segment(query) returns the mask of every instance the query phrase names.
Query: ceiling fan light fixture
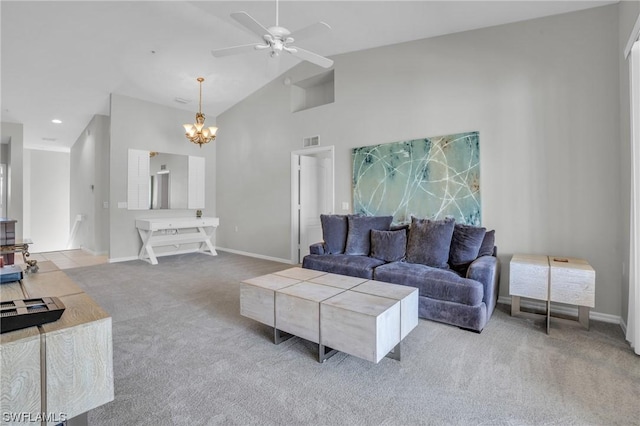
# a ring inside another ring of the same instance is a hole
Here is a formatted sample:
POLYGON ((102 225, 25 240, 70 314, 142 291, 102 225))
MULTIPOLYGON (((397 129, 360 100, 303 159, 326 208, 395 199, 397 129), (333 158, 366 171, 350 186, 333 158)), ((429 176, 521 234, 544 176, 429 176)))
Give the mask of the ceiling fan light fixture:
POLYGON ((193 124, 184 124, 185 134, 188 140, 202 147, 203 144, 208 143, 216 138, 217 127, 212 127, 204 128, 205 117, 201 110, 202 98, 202 83, 205 79, 202 77, 198 77, 197 80, 200 86, 199 95, 199 109, 197 114, 196 112, 196 122, 193 124))

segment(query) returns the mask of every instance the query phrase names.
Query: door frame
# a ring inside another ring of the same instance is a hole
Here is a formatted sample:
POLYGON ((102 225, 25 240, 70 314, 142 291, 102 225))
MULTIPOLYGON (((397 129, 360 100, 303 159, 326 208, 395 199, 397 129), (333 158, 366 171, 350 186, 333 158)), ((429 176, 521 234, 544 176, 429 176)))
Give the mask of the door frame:
POLYGON ((329 153, 329 158, 331 162, 331 184, 330 182, 331 214, 335 211, 335 146, 326 146, 324 147, 316 147, 293 151, 291 153, 291 249, 290 256, 292 264, 298 264, 300 259, 298 258, 299 252, 299 204, 298 195, 300 187, 299 170, 299 156, 310 156, 314 157, 321 153, 329 153))

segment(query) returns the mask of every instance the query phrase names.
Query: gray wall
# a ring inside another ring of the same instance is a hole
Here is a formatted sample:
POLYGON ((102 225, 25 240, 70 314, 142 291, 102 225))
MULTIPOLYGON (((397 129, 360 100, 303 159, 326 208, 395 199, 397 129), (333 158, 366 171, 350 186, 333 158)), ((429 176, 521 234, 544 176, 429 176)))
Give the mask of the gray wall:
POLYGON ((625 264, 623 270, 621 288, 622 301, 621 306, 622 318, 626 323, 628 316, 629 279, 628 269, 630 236, 630 193, 631 171, 630 118, 630 92, 629 65, 623 53, 634 26, 640 14, 640 1, 624 1, 619 3, 619 42, 618 51, 620 62, 619 70, 620 90, 620 138, 621 144, 620 187, 622 204, 621 209, 620 231, 621 257, 625 264))
MULTIPOLYGON (((205 209, 202 209, 205 216, 216 216, 216 158, 217 140, 200 148, 185 138, 182 123, 194 123, 196 110, 190 112, 166 107, 120 95, 114 94, 111 96, 110 151, 110 239, 110 249, 109 256, 111 260, 120 260, 136 258, 142 244, 135 226, 135 218, 156 218, 160 217, 195 216, 195 210, 130 210, 118 208, 118 202, 127 202, 127 174, 128 148, 170 153, 205 157, 206 165, 205 209)), ((205 124, 209 126, 215 126, 215 119, 207 116, 205 124)))
MULTIPOLYGON (((623 206, 620 190, 621 143, 620 134, 618 5, 335 56, 335 103, 290 114, 290 88, 282 84, 284 76, 219 116, 217 211, 222 225, 218 231, 218 246, 282 259, 290 258, 290 152, 300 148, 303 136, 320 135, 322 145, 336 145, 336 208, 345 200, 351 205, 351 149, 355 147, 476 130, 480 132, 483 225, 495 231, 503 268, 500 296, 508 296, 509 259, 513 253, 536 253, 587 258, 597 271, 596 311, 616 316, 621 314, 622 250, 619 225, 623 206)), ((296 81, 321 71, 303 63, 287 74, 296 81)))
POLYGON ((9 138, 8 157, 8 168, 9 190, 7 202, 8 206, 7 213, 7 217, 17 220, 16 229, 16 239, 22 239, 24 222, 23 215, 23 184, 24 180, 23 171, 23 125, 18 123, 8 123, 2 122, 0 126, 0 139, 9 138))
POLYGON ((30 247, 30 252, 37 253, 55 251, 66 249, 69 235, 69 209, 70 189, 69 185, 70 175, 70 155, 66 152, 59 152, 24 149, 23 163, 25 175, 24 186, 24 224, 25 236, 31 239, 34 243, 30 247))
POLYGON ((70 152, 71 162, 71 176, 70 183, 71 191, 69 223, 70 231, 72 231, 78 214, 82 216, 82 220, 78 226, 71 248, 82 248, 94 254, 108 254, 109 242, 109 207, 105 208, 103 202, 109 202, 109 122, 109 117, 101 115, 95 115, 73 145, 70 152))

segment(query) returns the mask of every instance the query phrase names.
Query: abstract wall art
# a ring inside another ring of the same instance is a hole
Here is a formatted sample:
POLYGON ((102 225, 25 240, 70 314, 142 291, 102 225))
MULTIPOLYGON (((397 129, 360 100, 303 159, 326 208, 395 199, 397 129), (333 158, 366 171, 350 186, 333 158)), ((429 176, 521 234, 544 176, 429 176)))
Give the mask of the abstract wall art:
POLYGON ((356 148, 352 149, 353 171, 353 199, 354 213, 366 215, 393 215, 395 224, 410 222, 412 216, 423 218, 441 219, 448 216, 454 217, 456 222, 479 226, 481 222, 479 132, 468 132, 458 134, 405 141, 356 148))

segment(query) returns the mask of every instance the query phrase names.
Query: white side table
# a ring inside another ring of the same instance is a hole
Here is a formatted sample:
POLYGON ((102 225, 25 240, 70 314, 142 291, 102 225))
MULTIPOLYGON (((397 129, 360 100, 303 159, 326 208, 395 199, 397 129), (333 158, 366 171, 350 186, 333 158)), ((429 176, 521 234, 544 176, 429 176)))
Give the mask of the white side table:
POLYGON ((546 325, 547 333, 549 332, 551 311, 549 303, 554 302, 574 305, 578 305, 578 322, 589 330, 589 309, 595 306, 595 270, 583 259, 550 256, 515 254, 510 263, 510 294, 512 298, 511 316, 521 313, 520 306, 520 297, 529 298, 544 301, 546 305, 546 325))

